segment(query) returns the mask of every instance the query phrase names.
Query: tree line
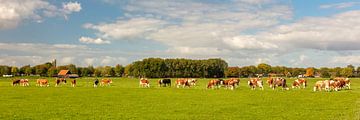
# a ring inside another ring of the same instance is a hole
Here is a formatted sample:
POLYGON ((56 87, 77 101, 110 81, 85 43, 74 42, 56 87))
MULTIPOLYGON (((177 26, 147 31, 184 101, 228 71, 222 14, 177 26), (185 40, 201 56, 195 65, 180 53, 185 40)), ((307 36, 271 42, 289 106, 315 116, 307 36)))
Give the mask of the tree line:
POLYGON ((57 66, 49 62, 34 66, 26 65, 19 68, 15 66, 0 65, 0 75, 27 76, 35 75, 40 76, 47 76, 49 77, 56 76, 60 70, 68 70, 73 74, 77 74, 82 77, 138 77, 161 78, 212 78, 235 77, 246 77, 269 76, 297 77, 300 75, 307 77, 322 77, 326 78, 333 77, 360 77, 360 67, 355 68, 352 64, 345 67, 340 67, 330 68, 326 67, 316 68, 312 67, 306 68, 294 68, 282 66, 273 66, 263 63, 256 65, 237 67, 228 67, 227 62, 221 59, 191 60, 193 59, 172 59, 152 58, 148 58, 123 66, 118 64, 114 66, 96 66, 78 67, 73 64, 57 66))

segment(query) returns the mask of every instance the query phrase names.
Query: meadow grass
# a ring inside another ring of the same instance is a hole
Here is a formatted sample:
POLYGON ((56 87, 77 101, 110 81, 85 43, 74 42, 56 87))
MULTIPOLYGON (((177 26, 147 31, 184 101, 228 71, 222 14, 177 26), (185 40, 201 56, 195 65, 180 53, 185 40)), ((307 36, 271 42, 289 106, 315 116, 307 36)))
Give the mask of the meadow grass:
MULTIPOLYGON (((273 119, 275 120, 288 119, 343 120, 359 120, 360 108, 360 79, 351 79, 352 89, 335 92, 313 92, 312 88, 316 80, 324 80, 319 78, 309 79, 309 86, 305 89, 291 89, 288 91, 284 91, 280 88, 275 90, 270 89, 268 85, 265 85, 265 90, 251 90, 246 84, 248 78, 241 78, 240 87, 232 91, 223 88, 215 90, 206 88, 207 82, 211 79, 198 79, 198 85, 192 88, 177 88, 173 86, 170 88, 158 87, 156 83, 156 79, 151 79, 151 88, 139 88, 138 79, 122 78, 113 78, 113 84, 108 87, 100 87, 94 88, 92 85, 94 78, 82 78, 78 79, 78 85, 74 88, 70 86, 70 80, 67 84, 60 87, 54 87, 54 78, 48 78, 51 84, 50 87, 39 87, 35 86, 35 78, 30 78, 31 82, 29 87, 11 86, 11 79, 7 78, 0 78, 0 119, 63 119, 169 119, 197 119, 201 120, 216 119, 249 119, 253 120, 262 119, 273 119)), ((289 78, 287 83, 289 87, 294 79, 289 78)), ((173 84, 176 79, 172 79, 173 84)))

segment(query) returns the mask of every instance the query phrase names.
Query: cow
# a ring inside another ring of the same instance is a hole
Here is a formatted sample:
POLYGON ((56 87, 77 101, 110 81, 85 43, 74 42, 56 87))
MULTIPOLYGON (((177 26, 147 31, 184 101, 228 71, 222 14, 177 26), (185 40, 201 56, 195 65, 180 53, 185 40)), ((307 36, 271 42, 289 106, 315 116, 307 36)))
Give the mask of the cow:
POLYGON ((275 88, 280 86, 280 88, 281 86, 283 90, 289 90, 289 89, 286 83, 286 79, 284 78, 276 78, 272 80, 274 81, 273 82, 272 89, 275 90, 275 88))
POLYGON ((274 78, 270 77, 267 79, 267 83, 268 83, 270 88, 274 87, 273 86, 274 78))
POLYGON ((191 83, 191 80, 180 78, 182 79, 177 79, 175 83, 175 84, 177 87, 178 89, 181 85, 183 88, 187 86, 188 87, 190 87, 192 85, 188 82, 190 81, 191 83))
POLYGON ((325 91, 331 91, 330 80, 324 80, 323 83, 324 87, 323 87, 325 91))
POLYGON ((55 87, 59 86, 61 82, 61 80, 60 79, 56 79, 55 82, 55 87))
POLYGON ((20 82, 20 86, 29 86, 29 80, 27 79, 21 79, 20 82))
POLYGON ((196 86, 196 84, 197 80, 195 79, 187 79, 187 80, 191 87, 192 86, 196 86))
POLYGON ((20 85, 20 81, 22 80, 18 79, 17 80, 13 80, 12 85, 13 86, 20 85))
POLYGON ((255 90, 257 86, 258 87, 262 90, 263 90, 263 81, 259 78, 250 78, 250 81, 249 79, 248 84, 252 90, 255 90))
POLYGON ((306 88, 307 84, 307 80, 303 78, 298 78, 300 79, 296 79, 293 83, 292 86, 293 90, 295 88, 301 88, 301 86, 304 88, 306 88))
POLYGON ((102 79, 100 84, 102 85, 100 86, 106 86, 104 85, 110 86, 110 85, 112 82, 112 80, 110 79, 103 78, 105 79, 102 79))
POLYGON ((77 83, 76 79, 73 79, 71 82, 72 87, 76 87, 76 81, 77 83))
POLYGON ((235 90, 233 89, 237 87, 238 85, 239 87, 239 84, 240 80, 236 78, 231 78, 229 82, 227 83, 227 87, 231 89, 231 90, 235 90))
POLYGON ((216 88, 220 88, 221 83, 222 85, 223 80, 221 79, 213 79, 215 80, 210 80, 208 83, 207 87, 208 89, 212 88, 212 89, 216 88))
POLYGON ((97 79, 95 79, 93 86, 96 87, 98 86, 99 82, 99 80, 97 79))
POLYGON ((350 81, 347 77, 344 81, 345 81, 345 89, 351 89, 350 85, 351 85, 350 81))
POLYGON ((340 89, 350 89, 350 82, 349 78, 339 77, 334 78, 335 81, 339 81, 340 83, 340 89))
POLYGON ((46 86, 49 87, 47 86, 51 86, 50 85, 47 79, 37 79, 37 86, 41 86, 41 87, 46 86))
POLYGON ((171 87, 171 79, 161 79, 157 81, 159 82, 158 83, 159 87, 164 86, 164 87, 169 86, 171 87))
POLYGON ((325 89, 325 82, 323 81, 317 81, 315 84, 314 88, 313 89, 314 92, 318 90, 318 91, 322 91, 322 89, 325 89))
POLYGON ((139 82, 139 87, 145 87, 149 88, 150 87, 150 83, 148 79, 145 78, 141 78, 139 82))

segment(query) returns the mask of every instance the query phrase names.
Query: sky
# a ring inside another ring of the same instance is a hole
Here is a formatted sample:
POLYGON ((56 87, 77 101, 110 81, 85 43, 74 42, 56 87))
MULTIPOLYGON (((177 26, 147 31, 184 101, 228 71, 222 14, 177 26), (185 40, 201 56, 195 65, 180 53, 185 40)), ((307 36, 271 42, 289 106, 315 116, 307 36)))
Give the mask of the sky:
POLYGON ((20 66, 41 64, 56 59, 59 65, 64 65, 72 63, 81 66, 95 65, 100 66, 121 64, 126 65, 135 61, 150 57, 202 59, 215 58, 221 58, 228 62, 229 66, 237 66, 256 65, 260 63, 266 63, 274 66, 305 67, 342 67, 350 64, 360 66, 360 1, 356 0, 0 0, 0 65, 20 66))

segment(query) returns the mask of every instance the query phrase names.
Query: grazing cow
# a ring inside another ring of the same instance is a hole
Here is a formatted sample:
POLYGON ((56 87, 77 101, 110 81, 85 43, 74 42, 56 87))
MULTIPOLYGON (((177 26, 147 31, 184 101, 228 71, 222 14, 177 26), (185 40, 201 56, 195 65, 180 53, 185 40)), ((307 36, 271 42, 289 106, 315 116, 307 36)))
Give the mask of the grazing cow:
POLYGON ((195 79, 187 79, 187 80, 191 87, 192 86, 196 86, 196 84, 197 80, 195 79))
POLYGON ((18 79, 17 80, 13 80, 12 85, 13 86, 20 85, 20 81, 22 80, 18 79))
POLYGON ((106 78, 102 79, 100 84, 102 85, 100 86, 108 85, 106 86, 111 86, 109 85, 113 82, 112 81, 111 79, 104 79, 106 78))
POLYGON ((186 79, 180 78, 182 79, 177 79, 175 83, 175 84, 177 87, 178 89, 181 85, 184 89, 185 86, 189 87, 192 85, 190 84, 188 79, 186 79))
POLYGON ((313 89, 314 92, 318 90, 318 91, 322 91, 322 89, 325 89, 325 85, 324 81, 317 81, 315 84, 314 88, 313 89))
POLYGON ((221 79, 213 79, 215 80, 210 80, 208 83, 207 87, 208 89, 213 88, 213 89, 216 88, 220 88, 220 86, 223 80, 221 79))
POLYGON ((347 78, 343 81, 345 81, 345 89, 351 89, 350 86, 351 84, 349 79, 347 78))
POLYGON ((340 83, 339 89, 340 88, 341 89, 350 89, 350 82, 349 78, 339 77, 334 78, 335 81, 339 81, 340 83))
POLYGON ((325 92, 326 91, 330 91, 331 90, 330 86, 331 88, 330 84, 330 80, 325 80, 323 81, 324 87, 325 92))
POLYGON ((267 83, 268 83, 270 88, 274 87, 273 86, 274 78, 270 77, 267 79, 267 83))
POLYGON ((250 78, 249 82, 248 80, 248 85, 250 86, 252 90, 255 90, 257 86, 258 87, 262 90, 263 90, 263 81, 259 78, 250 78))
POLYGON ((304 88, 306 88, 307 84, 307 80, 303 78, 298 78, 300 79, 296 79, 293 83, 292 86, 293 90, 295 88, 301 88, 301 86, 304 88))
POLYGON ((96 87, 98 86, 99 82, 99 80, 97 79, 95 79, 93 86, 96 87))
POLYGON ((139 87, 145 87, 150 88, 150 84, 149 80, 145 78, 141 78, 139 82, 139 87))
POLYGON ((277 79, 273 79, 273 83, 272 87, 274 91, 276 89, 274 88, 281 86, 283 90, 289 90, 289 89, 286 83, 286 79, 284 78, 275 78, 277 79))
POLYGON ((157 81, 159 82, 158 83, 159 87, 164 86, 162 87, 170 86, 171 88, 171 79, 161 79, 157 81))
POLYGON ((47 79, 37 79, 37 86, 42 86, 40 87, 47 86, 48 87, 50 85, 47 79))
POLYGON ((229 82, 227 83, 227 87, 231 89, 231 90, 235 90, 233 89, 237 87, 238 85, 239 87, 239 84, 240 80, 236 78, 231 78, 229 82))
POLYGON ((76 87, 76 79, 73 79, 71 82, 72 87, 76 87))
POLYGON ((20 86, 29 86, 29 80, 27 79, 21 79, 20 82, 20 86))

